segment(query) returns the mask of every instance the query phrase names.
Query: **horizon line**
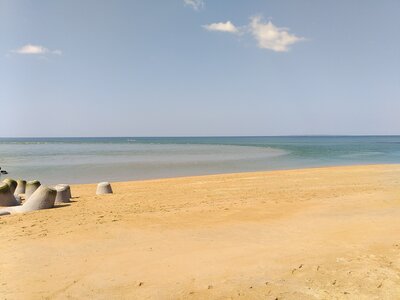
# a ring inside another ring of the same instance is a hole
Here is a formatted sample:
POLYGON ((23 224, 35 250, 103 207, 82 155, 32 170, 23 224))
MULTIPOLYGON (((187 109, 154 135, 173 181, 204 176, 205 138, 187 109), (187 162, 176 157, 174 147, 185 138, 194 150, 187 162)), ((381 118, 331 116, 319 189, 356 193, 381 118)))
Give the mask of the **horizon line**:
POLYGON ((293 135, 289 134, 287 135, 198 135, 190 136, 186 135, 170 136, 112 136, 30 136, 13 136, 5 137, 1 136, 0 139, 33 139, 48 138, 52 139, 63 138, 69 139, 78 138, 214 138, 237 137, 243 137, 241 138, 250 137, 311 137, 379 137, 377 136, 386 137, 395 137, 400 136, 400 134, 305 134, 293 135))

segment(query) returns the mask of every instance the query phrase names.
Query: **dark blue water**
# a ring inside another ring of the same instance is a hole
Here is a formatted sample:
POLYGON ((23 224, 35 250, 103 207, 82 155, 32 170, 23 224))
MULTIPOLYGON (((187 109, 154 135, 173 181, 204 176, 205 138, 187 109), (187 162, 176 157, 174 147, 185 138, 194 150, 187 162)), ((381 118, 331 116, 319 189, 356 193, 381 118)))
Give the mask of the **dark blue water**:
POLYGON ((400 163, 400 136, 310 136, 306 137, 167 137, 157 138, 137 137, 101 138, 0 138, 0 166, 10 172, 10 176, 15 178, 38 179, 46 183, 65 182, 69 183, 142 179, 194 175, 295 168, 341 165, 395 163, 400 163))

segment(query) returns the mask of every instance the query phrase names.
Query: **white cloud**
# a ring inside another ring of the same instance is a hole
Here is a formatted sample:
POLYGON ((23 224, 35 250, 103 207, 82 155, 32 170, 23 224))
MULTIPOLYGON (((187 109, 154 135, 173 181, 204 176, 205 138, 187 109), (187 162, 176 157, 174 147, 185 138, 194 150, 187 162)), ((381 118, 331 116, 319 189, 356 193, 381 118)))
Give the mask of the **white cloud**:
POLYGON ((14 53, 26 55, 42 55, 49 54, 62 55, 62 51, 60 50, 51 50, 45 47, 38 45, 27 44, 18 49, 11 51, 14 53))
POLYGON ((254 38, 257 40, 259 48, 268 49, 278 52, 286 52, 289 50, 289 46, 305 39, 289 33, 287 28, 276 27, 270 20, 268 23, 263 23, 260 17, 258 16, 252 18, 249 25, 249 29, 254 38))
POLYGON ((272 50, 278 52, 288 52, 290 46, 298 42, 305 40, 305 38, 291 34, 287 28, 279 27, 276 26, 270 21, 266 23, 262 22, 261 17, 257 16, 256 17, 252 17, 250 22, 247 26, 239 27, 235 26, 231 21, 214 23, 207 25, 203 25, 203 28, 209 31, 215 31, 232 33, 237 34, 251 34, 257 42, 259 48, 272 50))
POLYGON ((205 6, 205 2, 202 0, 184 0, 184 2, 185 6, 189 6, 193 8, 193 9, 197 11, 203 9, 205 6))
POLYGON ((239 31, 238 29, 232 22, 228 21, 224 23, 223 22, 208 24, 210 25, 203 25, 204 28, 209 31, 217 31, 233 33, 238 33, 239 31))

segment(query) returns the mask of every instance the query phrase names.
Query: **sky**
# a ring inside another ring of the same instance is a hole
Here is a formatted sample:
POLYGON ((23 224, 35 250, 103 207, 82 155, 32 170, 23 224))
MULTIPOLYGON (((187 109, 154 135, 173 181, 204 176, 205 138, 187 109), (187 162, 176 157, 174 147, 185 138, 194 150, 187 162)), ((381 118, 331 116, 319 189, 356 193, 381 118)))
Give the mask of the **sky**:
POLYGON ((116 0, 41 0, 0 0, 0 73, 1 137, 126 136, 198 136, 331 135, 400 134, 400 0, 338 0, 334 1, 312 0, 116 0))

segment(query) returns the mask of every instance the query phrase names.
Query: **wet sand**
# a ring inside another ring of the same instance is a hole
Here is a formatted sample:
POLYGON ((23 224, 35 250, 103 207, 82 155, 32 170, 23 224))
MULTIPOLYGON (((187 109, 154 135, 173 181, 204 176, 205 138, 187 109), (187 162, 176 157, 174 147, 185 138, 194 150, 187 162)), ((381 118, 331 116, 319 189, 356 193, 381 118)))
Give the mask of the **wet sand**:
POLYGON ((400 165, 371 165, 233 174, 113 183, 114 195, 95 196, 96 185, 72 185, 73 203, 52 209, 24 214, 0 217, 0 299, 7 299, 231 299, 394 299, 400 296, 400 165))

